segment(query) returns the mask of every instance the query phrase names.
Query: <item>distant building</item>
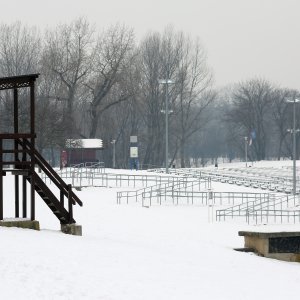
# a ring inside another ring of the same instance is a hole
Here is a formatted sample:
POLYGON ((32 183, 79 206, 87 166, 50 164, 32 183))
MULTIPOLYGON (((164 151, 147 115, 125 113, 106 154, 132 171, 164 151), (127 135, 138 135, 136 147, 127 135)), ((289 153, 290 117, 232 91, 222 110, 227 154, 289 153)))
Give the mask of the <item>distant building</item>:
POLYGON ((100 151, 103 150, 103 141, 100 139, 67 139, 66 142, 65 149, 62 150, 61 155, 61 168, 63 167, 85 163, 90 163, 99 162, 100 158, 100 151))

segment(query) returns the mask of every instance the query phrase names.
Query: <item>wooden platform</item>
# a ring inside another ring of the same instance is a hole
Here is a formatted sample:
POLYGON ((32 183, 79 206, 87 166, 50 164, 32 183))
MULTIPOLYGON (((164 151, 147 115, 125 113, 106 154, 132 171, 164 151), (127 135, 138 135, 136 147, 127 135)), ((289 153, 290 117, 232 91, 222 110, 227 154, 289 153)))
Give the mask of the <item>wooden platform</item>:
MULTIPOLYGON (((67 184, 59 177, 55 171, 37 150, 35 146, 36 133, 35 132, 35 82, 40 74, 30 74, 11 77, 0 78, 0 90, 11 90, 8 100, 12 102, 13 113, 12 128, 4 128, 5 132, 0 132, 0 226, 13 226, 17 227, 39 229, 39 224, 35 219, 35 211, 36 195, 39 195, 59 221, 61 225, 67 225, 66 233, 79 232, 79 225, 74 225, 76 222, 73 216, 73 205, 77 204, 82 206, 82 202, 72 190, 72 186, 67 184), (14 202, 15 210, 15 216, 14 220, 8 220, 4 218, 4 190, 6 187, 3 179, 8 173, 13 175, 14 179, 14 193, 12 193, 10 201, 14 202), (19 89, 27 89, 28 101, 29 114, 24 122, 19 113, 20 108, 19 101, 19 89), (42 179, 36 171, 36 167, 43 171, 48 181, 52 183, 58 189, 58 193, 54 193, 42 179), (26 128, 27 132, 19 132, 22 127, 26 128), (30 218, 26 218, 30 207, 30 218), (6 131, 11 129, 11 133, 6 131), (22 120, 23 124, 19 124, 22 120)), ((9 92, 5 92, 3 97, 8 97, 9 92)))

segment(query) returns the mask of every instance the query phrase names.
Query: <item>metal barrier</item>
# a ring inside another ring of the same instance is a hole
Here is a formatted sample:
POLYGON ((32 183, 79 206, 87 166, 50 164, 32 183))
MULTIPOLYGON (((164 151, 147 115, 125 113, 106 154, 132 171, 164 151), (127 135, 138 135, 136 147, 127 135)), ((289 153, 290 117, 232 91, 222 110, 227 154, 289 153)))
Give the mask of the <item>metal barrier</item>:
MULTIPOLYGON (((59 172, 60 176, 67 181, 69 179, 75 187, 93 186, 106 187, 131 187, 135 188, 140 187, 146 187, 158 185, 171 182, 182 181, 182 177, 189 181, 196 181, 200 182, 200 179, 191 178, 175 176, 148 175, 134 174, 127 174, 105 173, 100 173, 95 170, 91 168, 69 168, 64 173, 59 172)), ((201 184, 206 188, 210 187, 211 183, 210 177, 201 179, 201 184)), ((41 178, 45 179, 44 178, 43 173, 41 178)))
MULTIPOLYGON (((296 205, 300 204, 299 203, 299 199, 297 196, 289 195, 284 195, 280 194, 270 193, 269 196, 263 199, 258 199, 254 201, 249 201, 243 204, 236 205, 228 208, 216 211, 216 220, 218 221, 225 220, 227 218, 241 217, 245 217, 245 219, 248 223, 252 220, 258 221, 260 216, 262 222, 263 220, 262 216, 267 217, 275 214, 275 217, 280 217, 280 212, 282 212, 282 217, 286 214, 285 211, 297 212, 296 205), (269 216, 267 212, 270 212, 269 216)), ((264 218, 264 220, 268 221, 268 218, 264 218)))
MULTIPOLYGON (((247 223, 278 222, 300 222, 300 212, 297 208, 300 204, 300 200, 299 196, 291 195, 292 187, 292 182, 291 171, 273 168, 251 168, 245 168, 203 169, 183 169, 169 170, 183 176, 198 177, 208 177, 212 180, 232 184, 248 186, 253 188, 268 189, 272 191, 287 193, 286 194, 274 193, 251 193, 243 193, 242 199, 233 193, 231 198, 227 203, 233 205, 228 208, 216 210, 216 220, 234 219, 237 217, 241 217, 245 219, 247 223)), ((168 191, 165 196, 170 198, 175 205, 179 203, 207 205, 213 207, 213 205, 224 205, 223 198, 226 193, 218 193, 208 192, 168 191)), ((152 172, 164 172, 164 169, 157 169, 152 172)))
POLYGON ((267 224, 274 223, 292 223, 297 224, 295 223, 300 223, 300 210, 282 210, 284 209, 276 210, 269 209, 267 210, 263 210, 255 211, 254 213, 246 215, 246 221, 248 224, 252 222, 256 224, 265 223, 269 223, 267 224))
MULTIPOLYGON (((156 197, 160 203, 161 201, 161 196, 170 190, 195 187, 197 186, 198 190, 200 190, 202 185, 207 186, 207 181, 198 179, 198 180, 193 179, 184 177, 167 177, 169 180, 164 183, 161 181, 157 184, 149 186, 133 191, 122 191, 117 193, 117 204, 121 204, 122 199, 126 199, 126 203, 129 204, 129 199, 134 199, 138 203, 139 198, 142 197, 142 203, 144 203, 145 195, 148 195, 148 197, 152 202, 152 197, 156 197)), ((165 176, 160 179, 166 178, 165 176)))
MULTIPOLYGON (((192 205, 199 205, 203 206, 210 205, 220 205, 218 206, 226 205, 226 206, 230 205, 234 205, 237 203, 241 204, 242 203, 246 203, 254 199, 269 197, 267 193, 257 193, 235 192, 220 192, 206 191, 180 190, 172 189, 160 194, 160 196, 165 198, 171 200, 172 203, 177 205, 181 204, 192 205)), ((147 198, 147 193, 145 193, 143 198, 147 198)))

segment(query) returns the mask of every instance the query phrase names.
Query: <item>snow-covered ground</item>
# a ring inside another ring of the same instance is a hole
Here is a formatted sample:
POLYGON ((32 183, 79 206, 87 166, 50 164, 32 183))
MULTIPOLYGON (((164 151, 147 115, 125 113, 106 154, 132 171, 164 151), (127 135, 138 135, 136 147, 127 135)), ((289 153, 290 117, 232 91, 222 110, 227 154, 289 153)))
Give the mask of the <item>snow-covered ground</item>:
MULTIPOLYGON (((85 205, 81 207, 76 207, 74 214, 77 223, 83 226, 83 237, 65 235, 59 231, 59 222, 37 196, 37 205, 36 218, 40 221, 41 231, 37 231, 13 228, 0 228, 1 245, 0 250, 0 299, 126 299, 130 300, 183 299, 239 299, 299 299, 300 289, 300 264, 263 258, 250 253, 235 252, 232 248, 243 247, 243 238, 238 236, 238 231, 247 229, 258 230, 300 230, 300 225, 249 226, 244 223, 209 222, 208 208, 196 206, 153 206, 147 209, 138 204, 116 205, 116 193, 123 188, 86 188, 76 192, 85 205)), ((13 217, 12 196, 12 176, 7 176, 5 183, 5 217, 13 217)), ((215 191, 258 191, 252 189, 219 183, 212 183, 215 191)), ((125 171, 131 174, 140 173, 135 171, 125 171)))

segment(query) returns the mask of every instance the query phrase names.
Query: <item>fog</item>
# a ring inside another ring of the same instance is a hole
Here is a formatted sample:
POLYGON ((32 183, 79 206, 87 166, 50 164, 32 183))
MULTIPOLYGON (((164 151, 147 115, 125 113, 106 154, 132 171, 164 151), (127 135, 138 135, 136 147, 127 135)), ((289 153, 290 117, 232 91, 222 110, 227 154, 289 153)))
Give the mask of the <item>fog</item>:
POLYGON ((97 29, 106 27, 117 22, 126 24, 134 29, 138 41, 149 31, 162 31, 168 25, 172 25, 177 30, 181 30, 193 37, 199 37, 206 49, 209 63, 214 72, 216 86, 221 86, 255 77, 264 78, 283 87, 300 89, 300 80, 298 80, 300 44, 299 36, 300 24, 298 17, 300 2, 296 0, 189 0, 182 1, 160 0, 126 0, 103 1, 95 0, 60 0, 44 1, 32 0, 24 1, 18 0, 13 2, 1 1, 0 17, 2 22, 9 23, 19 20, 23 23, 37 26, 42 30, 64 22, 68 22, 80 16, 86 17, 97 29))

